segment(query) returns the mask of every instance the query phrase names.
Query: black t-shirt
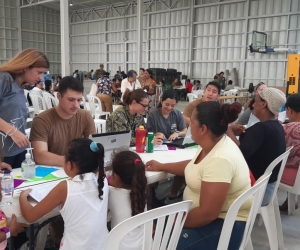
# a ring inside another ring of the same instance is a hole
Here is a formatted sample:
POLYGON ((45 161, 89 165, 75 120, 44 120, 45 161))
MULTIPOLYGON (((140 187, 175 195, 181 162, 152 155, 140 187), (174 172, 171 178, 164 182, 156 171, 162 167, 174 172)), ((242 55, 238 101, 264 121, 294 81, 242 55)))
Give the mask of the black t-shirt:
MULTIPOLYGON (((276 120, 270 120, 265 122, 259 122, 247 129, 245 133, 241 134, 240 139, 240 149, 244 156, 246 161, 256 180, 263 175, 270 163, 280 155, 285 152, 286 148, 285 142, 284 131, 282 125, 276 120)), ((276 181, 280 167, 279 163, 274 169, 269 180, 269 183, 272 183, 276 181)))

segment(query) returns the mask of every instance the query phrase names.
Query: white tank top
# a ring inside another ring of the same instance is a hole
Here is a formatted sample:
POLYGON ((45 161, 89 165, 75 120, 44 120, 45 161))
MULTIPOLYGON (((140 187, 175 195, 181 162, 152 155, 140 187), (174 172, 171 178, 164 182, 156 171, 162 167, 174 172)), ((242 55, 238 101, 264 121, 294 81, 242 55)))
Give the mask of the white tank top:
POLYGON ((83 180, 81 180, 79 175, 75 176, 72 180, 67 180, 67 197, 64 205, 60 212, 64 221, 64 234, 61 243, 60 249, 65 250, 84 250, 82 249, 96 250, 103 249, 108 232, 106 223, 107 223, 108 194, 109 192, 108 184, 105 177, 104 183, 102 200, 99 199, 98 185, 96 177, 94 173, 87 173, 83 175, 83 180))

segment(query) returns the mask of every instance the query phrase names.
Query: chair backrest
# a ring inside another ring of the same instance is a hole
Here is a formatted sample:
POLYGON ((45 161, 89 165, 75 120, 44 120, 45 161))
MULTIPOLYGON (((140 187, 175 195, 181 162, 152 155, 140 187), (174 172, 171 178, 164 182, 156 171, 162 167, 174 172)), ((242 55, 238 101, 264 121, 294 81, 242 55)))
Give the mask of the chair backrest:
POLYGON ((268 181, 270 177, 271 173, 265 174, 259 178, 253 187, 252 187, 239 196, 232 204, 227 212, 223 225, 222 231, 220 237, 217 250, 227 250, 229 243, 233 227, 236 220, 237 213, 241 207, 249 198, 253 197, 252 205, 249 214, 246 224, 244 232, 242 241, 239 249, 244 249, 248 242, 251 234, 257 213, 261 205, 262 201, 268 181))
POLYGON ((119 245, 123 237, 131 231, 137 227, 142 226, 144 231, 143 238, 143 244, 140 250, 175 250, 177 245, 181 230, 183 226, 187 216, 186 216, 192 204, 192 201, 184 201, 182 202, 162 207, 145 212, 132 217, 122 222, 112 229, 106 239, 104 250, 119 249, 119 245), (156 227, 155 231, 155 235, 153 237, 153 220, 157 219, 156 227))
POLYGON ((25 89, 24 90, 24 95, 26 99, 26 103, 27 102, 27 98, 29 93, 29 90, 25 89))
POLYGON ((300 170, 299 172, 300 167, 299 165, 299 169, 298 169, 295 181, 293 188, 297 190, 300 190, 300 170))
POLYGON ((58 105, 58 101, 59 103, 58 99, 57 99, 49 93, 45 92, 43 92, 43 96, 45 101, 46 107, 48 109, 49 109, 58 105))
POLYGON ((160 101, 160 99, 163 93, 163 89, 161 85, 156 85, 156 89, 155 100, 154 106, 157 107, 160 101))
POLYGON ((86 100, 84 96, 82 94, 82 103, 85 110, 87 110, 86 104, 86 100))
POLYGON ((87 97, 90 107, 90 113, 94 116, 96 117, 96 111, 101 112, 102 112, 102 105, 100 99, 96 96, 91 95, 87 95, 87 97))
POLYGON ((31 99, 34 110, 34 114, 38 114, 40 110, 46 110, 46 106, 44 98, 40 95, 35 93, 32 92, 34 91, 30 91, 29 95, 31 99))
POLYGON ((98 88, 96 84, 92 84, 91 87, 89 94, 89 95, 96 96, 98 88))
MULTIPOLYGON (((279 156, 274 160, 273 160, 265 171, 265 174, 272 173, 273 170, 276 166, 278 164, 281 162, 280 169, 278 173, 277 179, 274 190, 277 190, 280 183, 281 178, 283 173, 283 171, 285 167, 287 159, 293 146, 289 146, 284 153, 279 156)), ((274 198, 277 193, 278 192, 274 191, 271 198, 270 203, 272 202, 274 198)))
POLYGON ((197 99, 197 95, 196 95, 192 93, 188 93, 187 95, 189 102, 190 103, 196 99, 197 99))

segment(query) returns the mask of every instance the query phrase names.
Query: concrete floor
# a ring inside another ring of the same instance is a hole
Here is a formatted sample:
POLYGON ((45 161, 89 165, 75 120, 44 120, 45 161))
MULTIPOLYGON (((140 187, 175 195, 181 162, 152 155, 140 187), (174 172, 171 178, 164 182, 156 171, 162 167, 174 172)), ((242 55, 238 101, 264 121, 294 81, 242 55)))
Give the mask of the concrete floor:
MULTIPOLYGON (((281 213, 282 224, 283 230, 284 244, 285 250, 300 250, 300 209, 297 209, 295 215, 291 216, 288 216, 287 213, 281 213)), ((270 250, 267 234, 264 225, 258 227, 258 223, 255 223, 252 233, 252 237, 253 246, 255 250, 270 250)), ((280 205, 285 201, 286 197, 286 193, 280 190, 278 192, 278 199, 280 205)), ((182 112, 188 103, 187 101, 179 101, 176 108, 182 112)))

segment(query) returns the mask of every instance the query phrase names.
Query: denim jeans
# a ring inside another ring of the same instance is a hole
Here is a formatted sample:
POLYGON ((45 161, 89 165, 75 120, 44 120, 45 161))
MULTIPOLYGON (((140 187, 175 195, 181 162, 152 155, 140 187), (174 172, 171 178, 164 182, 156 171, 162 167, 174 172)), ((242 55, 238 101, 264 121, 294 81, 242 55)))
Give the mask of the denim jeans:
MULTIPOLYGON (((218 218, 207 225, 197 228, 193 228, 183 229, 180 235, 179 241, 176 250, 213 250, 217 249, 218 243, 223 226, 224 220, 218 218)), ((228 250, 238 250, 243 237, 244 230, 245 228, 246 222, 240 221, 236 221, 234 224, 229 244, 228 250)))
POLYGON ((262 206, 264 206, 268 205, 270 201, 274 191, 276 182, 272 182, 274 183, 268 183, 266 189, 263 199, 262 204, 262 206))

